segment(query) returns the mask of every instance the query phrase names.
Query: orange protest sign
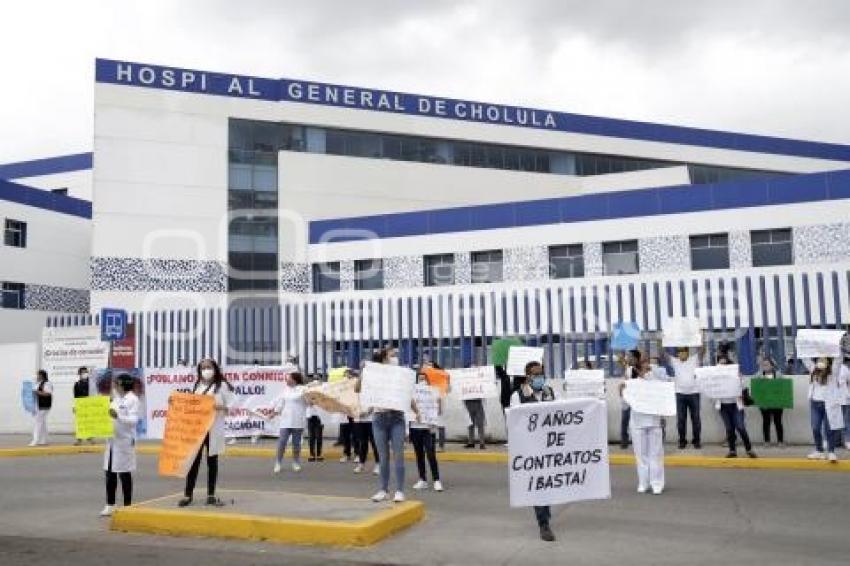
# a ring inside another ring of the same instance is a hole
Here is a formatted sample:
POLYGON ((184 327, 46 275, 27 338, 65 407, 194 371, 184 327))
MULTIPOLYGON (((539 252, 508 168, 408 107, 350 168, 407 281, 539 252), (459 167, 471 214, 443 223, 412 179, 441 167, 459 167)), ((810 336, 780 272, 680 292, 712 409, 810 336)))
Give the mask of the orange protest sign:
POLYGON ((215 419, 214 398, 210 396, 173 392, 169 398, 163 441, 159 456, 159 475, 184 478, 215 419))
POLYGON ((449 373, 443 370, 434 368, 424 368, 422 371, 425 375, 429 385, 438 388, 442 397, 444 397, 448 394, 449 384, 449 373))

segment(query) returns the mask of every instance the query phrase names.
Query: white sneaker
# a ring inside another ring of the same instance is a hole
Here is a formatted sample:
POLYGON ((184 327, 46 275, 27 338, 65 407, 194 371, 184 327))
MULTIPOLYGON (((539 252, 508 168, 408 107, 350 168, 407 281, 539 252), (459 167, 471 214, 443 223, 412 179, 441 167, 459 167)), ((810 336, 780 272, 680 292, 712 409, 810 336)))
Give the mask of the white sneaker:
POLYGON ((347 463, 349 462, 349 458, 345 456, 344 456, 340 458, 339 462, 342 463, 347 463))
POLYGON ((259 438, 258 436, 255 436, 251 437, 251 444, 255 444, 254 445, 258 444, 259 438))
POLYGON ((415 483, 412 487, 415 490, 422 490, 427 489, 429 485, 428 482, 420 479, 420 480, 415 483))
POLYGON ((659 495, 663 493, 663 487, 653 487, 652 489, 652 493, 655 495, 659 495))
POLYGON ((292 471, 297 473, 301 471, 302 469, 301 465, 297 463, 293 463, 292 466, 292 471))
POLYGON ((114 511, 114 507, 109 505, 106 505, 100 513, 100 517, 110 517, 112 516, 114 511))
POLYGON ((814 451, 807 455, 807 459, 812 460, 824 460, 826 455, 822 452, 818 451, 814 451))
POLYGON ((388 495, 386 491, 382 490, 380 490, 371 497, 372 502, 381 502, 386 500, 388 495))
POLYGON ((396 491, 393 500, 396 503, 401 503, 405 501, 405 497, 404 493, 400 491, 396 491))
POLYGON ((359 463, 355 465, 354 470, 353 470, 355 474, 359 474, 363 471, 363 467, 361 463, 360 465, 359 463))
POLYGON ((35 441, 33 441, 28 444, 28 447, 34 447, 38 445, 35 441))
POLYGON ((273 472, 274 474, 278 474, 280 473, 282 468, 281 463, 282 462, 276 462, 274 466, 273 472))
POLYGON ((837 463, 838 461, 837 454, 836 456, 835 452, 831 452, 828 454, 828 458, 829 462, 833 463, 837 463))
POLYGON ((235 438, 230 438, 227 442, 226 444, 229 445, 234 445, 237 443, 237 439, 235 438))
POLYGON ((648 487, 644 486, 638 486, 637 491, 637 493, 642 494, 647 492, 648 491, 648 487))
POLYGON ((373 475, 378 476, 380 473, 380 467, 379 465, 375 465, 373 469, 373 475))
POLYGON ((442 492, 444 489, 442 484, 440 480, 438 480, 434 482, 433 486, 433 490, 437 492, 442 492))

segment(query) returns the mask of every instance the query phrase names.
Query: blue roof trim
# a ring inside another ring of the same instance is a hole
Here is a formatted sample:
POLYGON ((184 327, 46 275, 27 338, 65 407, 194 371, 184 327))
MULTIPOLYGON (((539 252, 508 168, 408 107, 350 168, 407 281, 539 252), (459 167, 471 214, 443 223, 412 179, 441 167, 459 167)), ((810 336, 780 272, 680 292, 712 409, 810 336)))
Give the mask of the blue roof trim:
POLYGON ((15 179, 33 177, 68 172, 93 169, 93 152, 87 152, 19 162, 4 164, 0 164, 0 179, 15 179))
POLYGON ((550 199, 472 206, 404 213, 312 221, 308 224, 310 244, 437 234, 601 220, 754 207, 850 198, 850 169, 840 171, 711 184, 673 186, 602 193, 550 199))
POLYGON ((92 204, 88 201, 39 189, 0 179, 0 201, 7 201, 55 212, 87 219, 92 219, 92 204))
POLYGON ((102 59, 97 59, 95 72, 96 82, 120 85, 279 102, 284 101, 431 117, 498 125, 597 135, 601 136, 781 155, 797 156, 850 162, 850 145, 819 142, 608 118, 499 104, 463 100, 285 78, 273 79, 102 59), (326 88, 337 93, 332 97, 326 94, 326 88), (481 108, 473 112, 473 106, 481 108))

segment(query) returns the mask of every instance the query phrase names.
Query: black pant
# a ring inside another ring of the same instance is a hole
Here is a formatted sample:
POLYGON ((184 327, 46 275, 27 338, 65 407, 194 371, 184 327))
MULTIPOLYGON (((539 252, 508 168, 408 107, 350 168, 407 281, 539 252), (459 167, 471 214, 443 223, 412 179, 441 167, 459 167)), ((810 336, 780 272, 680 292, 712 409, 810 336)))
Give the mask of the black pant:
POLYGON ((446 427, 440 426, 438 429, 437 435, 438 445, 441 449, 445 449, 446 439, 446 427))
POLYGON ((107 505, 114 506, 116 502, 116 496, 118 480, 120 479, 122 489, 124 506, 130 506, 132 503, 132 497, 133 485, 131 472, 112 472, 112 454, 110 451, 110 457, 108 465, 108 469, 105 473, 106 491, 107 505))
POLYGON ((485 446, 485 409, 482 399, 474 399, 470 400, 465 400, 464 403, 470 418, 471 423, 468 427, 468 445, 474 445, 474 434, 476 429, 478 430, 479 442, 481 446, 485 446))
POLYGON ((187 475, 184 495, 188 498, 192 498, 199 471, 201 460, 205 447, 207 451, 207 472, 208 470, 207 492, 210 497, 215 495, 216 486, 218 471, 218 456, 209 456, 209 434, 208 434, 199 450, 187 475))
POLYGON ((340 423, 339 428, 339 440, 343 446, 343 452, 346 458, 351 458, 352 454, 354 424, 353 419, 349 417, 347 422, 340 423))
POLYGON ((631 411, 630 407, 626 406, 621 409, 620 438, 620 443, 623 448, 627 447, 630 442, 629 431, 629 427, 630 421, 631 411))
POLYGON ((315 457, 321 456, 322 452, 323 425, 319 416, 310 416, 307 421, 307 427, 310 456, 315 457))
POLYGON ((677 425, 679 441, 680 446, 687 444, 687 414, 689 411, 692 428, 693 440, 693 444, 698 447, 701 443, 700 393, 686 394, 676 393, 677 413, 677 425))
POLYGON ((372 429, 372 422, 354 422, 354 449, 357 461, 361 464, 365 464, 368 454, 369 446, 371 445, 375 463, 379 462, 378 452, 372 429))
POLYGON ((436 438, 429 429, 416 428, 410 427, 410 439, 414 449, 419 474, 419 478, 423 481, 427 481, 426 462, 426 457, 433 481, 440 481, 439 471, 435 448, 436 438))
POLYGON ((769 443, 771 439, 771 421, 775 425, 777 440, 780 444, 784 442, 784 429, 782 421, 783 409, 760 409, 763 421, 763 434, 764 442, 769 443))
POLYGON ((721 403, 720 413, 725 426, 728 446, 730 452, 736 452, 736 431, 740 436, 746 450, 749 453, 752 449, 751 443, 745 425, 743 412, 738 407, 737 403, 721 403))
POLYGON ((549 526, 550 521, 551 517, 551 511, 549 506, 535 506, 534 509, 536 519, 540 528, 549 526))

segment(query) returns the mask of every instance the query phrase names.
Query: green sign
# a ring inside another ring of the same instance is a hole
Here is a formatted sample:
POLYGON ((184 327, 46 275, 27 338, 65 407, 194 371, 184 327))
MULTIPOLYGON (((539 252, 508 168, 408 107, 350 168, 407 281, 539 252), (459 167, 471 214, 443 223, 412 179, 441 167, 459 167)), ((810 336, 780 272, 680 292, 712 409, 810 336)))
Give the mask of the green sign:
POLYGON ((512 337, 514 338, 504 338, 492 341, 492 362, 494 366, 506 367, 509 350, 511 346, 524 346, 523 342, 518 338, 512 337))
POLYGON ((750 383, 751 393, 755 403, 759 408, 770 409, 793 409, 793 380, 786 378, 753 378, 750 383))

